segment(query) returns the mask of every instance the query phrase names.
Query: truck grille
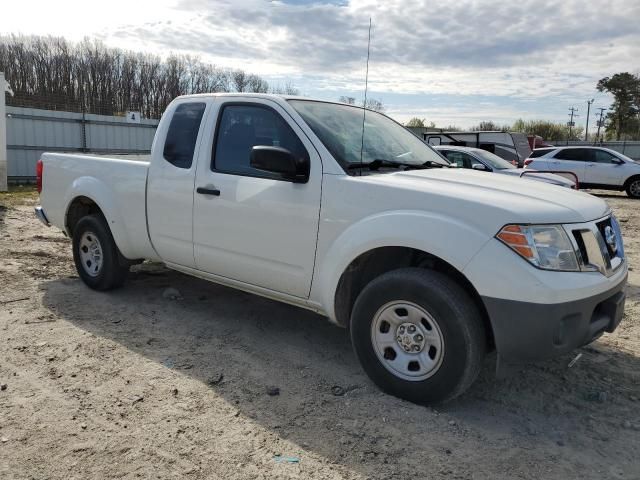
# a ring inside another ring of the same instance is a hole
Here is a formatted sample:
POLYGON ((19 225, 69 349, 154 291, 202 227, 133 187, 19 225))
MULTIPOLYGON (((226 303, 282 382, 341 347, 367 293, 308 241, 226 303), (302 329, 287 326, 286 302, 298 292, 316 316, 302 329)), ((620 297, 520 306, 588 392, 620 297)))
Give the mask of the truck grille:
POLYGON ((581 269, 585 271, 598 271, 607 276, 611 276, 624 262, 624 252, 621 232, 617 220, 612 215, 601 220, 584 224, 570 226, 576 249, 579 253, 581 269))

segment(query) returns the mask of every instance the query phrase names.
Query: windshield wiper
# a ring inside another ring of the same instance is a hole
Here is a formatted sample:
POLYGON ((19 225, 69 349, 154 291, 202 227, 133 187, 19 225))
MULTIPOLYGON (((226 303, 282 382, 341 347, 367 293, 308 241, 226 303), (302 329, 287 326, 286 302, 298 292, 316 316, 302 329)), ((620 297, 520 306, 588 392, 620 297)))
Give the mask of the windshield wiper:
POLYGON ((367 168, 373 171, 380 169, 382 167, 398 168, 402 167, 406 167, 404 170, 437 168, 444 167, 449 168, 449 165, 445 165, 431 160, 421 164, 392 160, 380 159, 376 159, 367 163, 352 163, 348 165, 347 169, 354 169, 367 168))

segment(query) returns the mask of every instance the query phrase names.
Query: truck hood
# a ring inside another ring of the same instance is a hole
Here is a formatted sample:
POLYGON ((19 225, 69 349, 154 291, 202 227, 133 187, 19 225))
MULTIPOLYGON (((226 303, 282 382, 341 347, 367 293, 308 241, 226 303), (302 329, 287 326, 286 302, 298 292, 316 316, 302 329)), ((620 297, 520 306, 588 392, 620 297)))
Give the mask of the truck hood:
POLYGON ((494 173, 519 177, 526 172, 526 175, 520 177, 529 180, 535 180, 570 188, 576 183, 560 175, 556 175, 551 173, 536 173, 536 170, 532 169, 516 168, 518 169, 510 169, 500 170, 494 173))
POLYGON ((425 198, 426 205, 444 212, 454 209, 451 214, 464 215, 465 210, 472 210, 476 216, 481 211, 486 214, 485 219, 504 224, 509 223, 577 223, 586 222, 601 218, 610 212, 608 205, 602 200, 586 193, 541 182, 525 181, 518 177, 455 169, 438 168, 425 170, 416 170, 367 176, 363 179, 388 186, 426 193, 429 198, 425 198), (483 211, 476 208, 467 208, 473 204, 477 207, 484 206, 483 211))

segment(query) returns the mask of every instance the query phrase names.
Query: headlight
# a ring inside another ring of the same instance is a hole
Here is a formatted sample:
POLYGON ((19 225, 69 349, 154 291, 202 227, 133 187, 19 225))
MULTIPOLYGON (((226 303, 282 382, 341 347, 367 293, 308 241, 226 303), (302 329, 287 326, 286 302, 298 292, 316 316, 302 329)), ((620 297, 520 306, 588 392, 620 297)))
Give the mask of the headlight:
POLYGON ((507 225, 495 236, 522 257, 540 269, 569 271, 579 271, 580 269, 574 248, 563 227, 559 225, 507 225))

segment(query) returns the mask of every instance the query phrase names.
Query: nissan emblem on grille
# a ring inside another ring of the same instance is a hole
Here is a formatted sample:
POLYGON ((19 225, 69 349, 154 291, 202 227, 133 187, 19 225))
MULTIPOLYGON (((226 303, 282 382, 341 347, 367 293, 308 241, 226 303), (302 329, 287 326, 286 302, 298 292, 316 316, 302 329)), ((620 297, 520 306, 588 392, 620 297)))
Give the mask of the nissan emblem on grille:
POLYGON ((606 226, 604 230, 605 237, 605 241, 613 253, 617 253, 617 238, 616 234, 614 230, 611 226, 606 226))

